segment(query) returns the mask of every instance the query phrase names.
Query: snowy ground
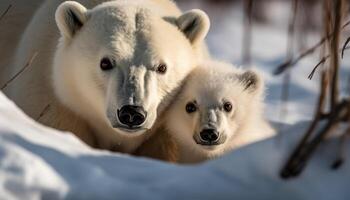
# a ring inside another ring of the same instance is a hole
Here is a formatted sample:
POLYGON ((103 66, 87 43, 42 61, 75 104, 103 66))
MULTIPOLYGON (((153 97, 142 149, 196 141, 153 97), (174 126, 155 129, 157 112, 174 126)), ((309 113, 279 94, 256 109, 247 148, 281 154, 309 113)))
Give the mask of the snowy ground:
MULTIPOLYGON (((94 150, 81 143, 78 139, 68 133, 64 134, 37 124, 22 113, 0 92, 0 199, 149 199, 288 199, 348 199, 350 195, 348 188, 350 184, 350 166, 347 162, 337 171, 330 170, 330 166, 336 155, 336 141, 330 141, 320 148, 300 178, 287 181, 279 179, 278 172, 303 132, 312 115, 318 84, 317 76, 310 82, 307 77, 313 66, 318 62, 317 57, 304 60, 293 70, 288 116, 279 117, 279 107, 281 87, 281 78, 272 76, 271 73, 284 58, 286 45, 286 27, 279 26, 253 25, 253 64, 264 73, 268 89, 266 115, 270 120, 290 125, 283 126, 280 136, 242 148, 220 159, 194 166, 179 166, 151 160, 130 157, 126 155, 94 150)), ((227 6, 215 7, 202 4, 199 0, 180 4, 184 9, 201 8, 208 13, 212 21, 212 27, 207 40, 212 56, 234 63, 240 63, 241 41, 242 36, 241 21, 241 13, 238 8, 227 6)), ((350 59, 345 59, 341 74, 343 81, 349 73, 350 59)), ((317 41, 317 36, 307 36, 311 43, 317 41)))
POLYGON ((57 131, 42 126, 27 117, 10 102, 4 95, 0 93, 0 199, 90 199, 175 199, 294 199, 348 199, 350 192, 348 188, 350 181, 350 165, 346 164, 336 171, 330 170, 330 165, 335 158, 336 142, 332 140, 322 147, 300 178, 287 181, 281 180, 278 175, 279 169, 305 127, 305 123, 299 123, 286 129, 278 140, 274 138, 242 148, 220 159, 193 166, 179 166, 145 159, 135 158, 120 154, 94 150, 81 143, 78 139, 69 133, 63 134, 57 131))

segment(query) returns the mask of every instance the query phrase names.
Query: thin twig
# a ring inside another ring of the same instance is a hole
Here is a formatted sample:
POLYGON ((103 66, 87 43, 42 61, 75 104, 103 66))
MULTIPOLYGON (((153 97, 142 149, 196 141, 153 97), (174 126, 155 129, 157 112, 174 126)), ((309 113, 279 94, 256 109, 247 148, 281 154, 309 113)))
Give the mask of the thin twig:
POLYGON ((347 94, 350 98, 350 73, 347 79, 347 91, 346 89, 347 93, 347 94))
MULTIPOLYGON (((296 23, 298 8, 298 0, 293 0, 292 5, 289 22, 288 30, 288 34, 287 49, 286 58, 287 60, 291 60, 293 58, 294 48, 295 25, 296 23)), ((289 92, 290 86, 291 74, 289 70, 285 75, 283 79, 281 97, 281 98, 280 118, 284 120, 284 117, 288 115, 288 110, 286 102, 288 101, 289 97, 289 92)), ((280 130, 283 127, 279 127, 280 130)))
POLYGON ((12 6, 12 4, 10 4, 7 8, 1 15, 0 18, 0 22, 2 20, 4 16, 8 13, 12 6))
POLYGON ((320 65, 324 64, 329 57, 330 56, 325 56, 327 57, 323 57, 319 63, 317 63, 317 64, 313 69, 311 73, 309 74, 308 79, 312 80, 310 79, 312 79, 314 74, 316 70, 320 65))
MULTIPOLYGON (((310 80, 312 79, 314 74, 318 67, 326 62, 331 56, 332 55, 326 55, 328 56, 324 56, 319 62, 320 63, 317 63, 311 72, 308 77, 310 80)), ((349 49, 350 49, 350 47, 346 47, 340 50, 340 51, 344 52, 349 49)))
POLYGON ((334 32, 331 45, 331 64, 332 70, 331 85, 330 90, 331 88, 330 95, 331 93, 330 105, 331 109, 334 109, 337 104, 339 100, 339 57, 338 53, 340 37, 341 29, 340 25, 342 20, 342 15, 343 1, 345 0, 336 0, 333 13, 334 12, 335 13, 334 22, 334 32))
POLYGON ((243 33, 242 56, 242 64, 245 65, 250 66, 251 62, 251 51, 252 25, 252 14, 253 4, 253 0, 246 0, 243 2, 244 6, 244 28, 243 33))
POLYGON ((343 46, 341 53, 341 57, 343 60, 344 56, 344 53, 346 49, 348 44, 350 41, 350 37, 348 38, 347 39, 343 46))
POLYGON ((20 75, 30 66, 31 66, 31 65, 37 56, 38 54, 36 51, 33 55, 23 68, 18 72, 9 80, 0 88, 0 90, 6 89, 5 88, 20 75))
MULTIPOLYGON (((323 110, 326 102, 326 100, 325 98, 327 94, 328 78, 326 71, 323 71, 321 75, 321 81, 319 98, 318 103, 316 109, 314 120, 311 125, 307 131, 305 135, 305 138, 302 143, 301 141, 302 144, 306 142, 306 140, 310 137, 312 133, 315 129, 320 119, 324 119, 326 117, 323 110)), ((330 114, 327 115, 327 116, 328 117, 330 114)))
POLYGON ((51 105, 49 103, 48 106, 47 104, 37 118, 36 121, 38 121, 48 112, 51 105))
MULTIPOLYGON (((318 42, 315 45, 301 53, 301 54, 294 59, 289 60, 279 65, 274 72, 275 75, 279 75, 284 72, 287 68, 289 68, 293 66, 301 60, 307 56, 312 53, 322 45, 325 41, 333 36, 334 32, 333 33, 328 35, 329 36, 324 37, 318 42)), ((350 19, 349 21, 345 23, 342 27, 342 30, 350 24, 350 19)))
MULTIPOLYGON (((314 119, 306 132, 296 148, 293 152, 288 161, 281 171, 281 177, 288 178, 299 175, 307 163, 307 161, 309 158, 316 149, 323 139, 332 129, 336 127, 341 114, 345 103, 344 102, 340 104, 335 107, 337 109, 332 109, 328 117, 329 120, 326 126, 318 133, 314 139, 310 141, 311 137, 319 122, 324 113, 325 101, 327 95, 328 87, 328 83, 329 75, 330 71, 323 70, 321 78, 321 90, 318 104, 316 110, 314 119)), ((330 2, 332 1, 326 0, 323 5, 324 7, 324 24, 325 36, 329 36, 331 32, 331 27, 332 22, 330 16, 331 15, 330 2)), ((329 41, 331 37, 324 37, 322 38, 328 38, 324 41, 329 41)), ((323 50, 325 50, 326 45, 323 41, 322 43, 324 47, 323 50)), ((335 32, 331 33, 335 35, 335 32)))

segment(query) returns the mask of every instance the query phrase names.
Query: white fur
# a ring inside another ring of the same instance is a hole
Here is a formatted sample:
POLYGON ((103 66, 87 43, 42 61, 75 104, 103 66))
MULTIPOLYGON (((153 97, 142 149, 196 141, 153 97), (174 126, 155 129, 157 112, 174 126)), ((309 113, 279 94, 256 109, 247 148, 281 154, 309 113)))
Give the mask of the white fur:
POLYGON ((165 127, 178 143, 180 152, 180 162, 189 163, 201 161, 219 156, 233 149, 264 138, 271 136, 274 132, 267 122, 263 117, 263 110, 264 84, 261 77, 257 71, 245 71, 224 63, 213 61, 208 61, 193 70, 187 79, 181 91, 169 108, 165 118, 165 127), (204 128, 208 127, 210 123, 215 126, 222 136, 227 138, 223 144, 209 147, 197 144, 193 137, 197 134, 204 128), (197 104, 197 111, 193 113, 187 113, 185 108, 188 102, 193 102, 194 100, 197 104), (223 102, 231 102, 233 106, 233 110, 228 113, 223 110, 223 102), (254 75, 255 79, 253 83, 250 87, 246 88, 247 81, 250 77, 246 74, 254 75))
POLYGON ((47 1, 38 9, 23 35, 14 60, 12 71, 19 71, 34 53, 39 53, 31 66, 14 84, 4 90, 27 114, 45 124, 59 129, 71 131, 90 145, 101 148, 131 153, 150 135, 152 131, 146 131, 156 126, 156 119, 161 114, 172 99, 174 93, 188 73, 193 69, 202 58, 206 56, 203 41, 209 27, 208 17, 203 12, 196 10, 185 14, 192 19, 184 17, 173 2, 166 0, 137 0, 131 1, 81 0, 77 2, 54 0, 47 1), (143 106, 149 114, 142 130, 137 133, 129 133, 112 127, 111 120, 121 106, 131 103, 143 106), (106 56, 113 57, 118 65, 113 70, 106 72, 102 71, 99 66, 101 59, 106 56), (161 62, 167 63, 168 69, 167 73, 163 75, 157 74, 154 68, 161 62), (183 23, 192 20, 197 20, 193 27, 187 27, 187 33, 183 32, 181 28, 186 27, 183 23), (131 84, 134 89, 130 92, 124 88, 124 84, 131 84), (46 105, 50 105, 44 115, 39 118, 46 105), (128 81, 121 82, 122 77, 128 81), (58 27, 58 31, 55 23, 55 19, 58 27))

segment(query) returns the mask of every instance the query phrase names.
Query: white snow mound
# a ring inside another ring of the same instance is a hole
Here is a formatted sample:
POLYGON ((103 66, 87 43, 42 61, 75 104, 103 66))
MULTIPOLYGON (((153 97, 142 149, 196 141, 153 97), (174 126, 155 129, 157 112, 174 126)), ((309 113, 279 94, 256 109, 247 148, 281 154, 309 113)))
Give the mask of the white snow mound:
POLYGON ((231 153, 225 157, 198 165, 186 166, 180 166, 142 158, 136 158, 125 155, 92 149, 82 143, 70 133, 63 133, 43 126, 35 122, 20 111, 13 103, 0 92, 0 199, 150 199, 154 200, 161 199, 285 199, 347 199, 350 195, 350 166, 347 162, 339 169, 335 171, 330 169, 330 165, 335 158, 337 141, 328 141, 319 149, 302 175, 298 178, 286 181, 279 178, 279 170, 306 127, 306 122, 287 127, 285 131, 277 137, 253 144, 231 153))

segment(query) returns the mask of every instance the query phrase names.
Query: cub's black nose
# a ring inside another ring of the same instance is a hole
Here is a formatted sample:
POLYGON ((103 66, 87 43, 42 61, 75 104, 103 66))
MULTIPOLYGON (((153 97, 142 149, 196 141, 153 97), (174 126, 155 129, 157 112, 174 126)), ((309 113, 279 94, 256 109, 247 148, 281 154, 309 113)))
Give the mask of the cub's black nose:
POLYGON ((203 142, 206 142, 210 144, 213 143, 217 142, 219 138, 219 133, 214 129, 205 129, 200 132, 200 137, 203 142))
POLYGON ((118 109, 118 116, 119 120, 122 124, 132 128, 133 127, 138 126, 144 123, 145 122, 147 113, 146 113, 142 107, 138 106, 126 105, 127 106, 123 106, 119 111, 118 109))

